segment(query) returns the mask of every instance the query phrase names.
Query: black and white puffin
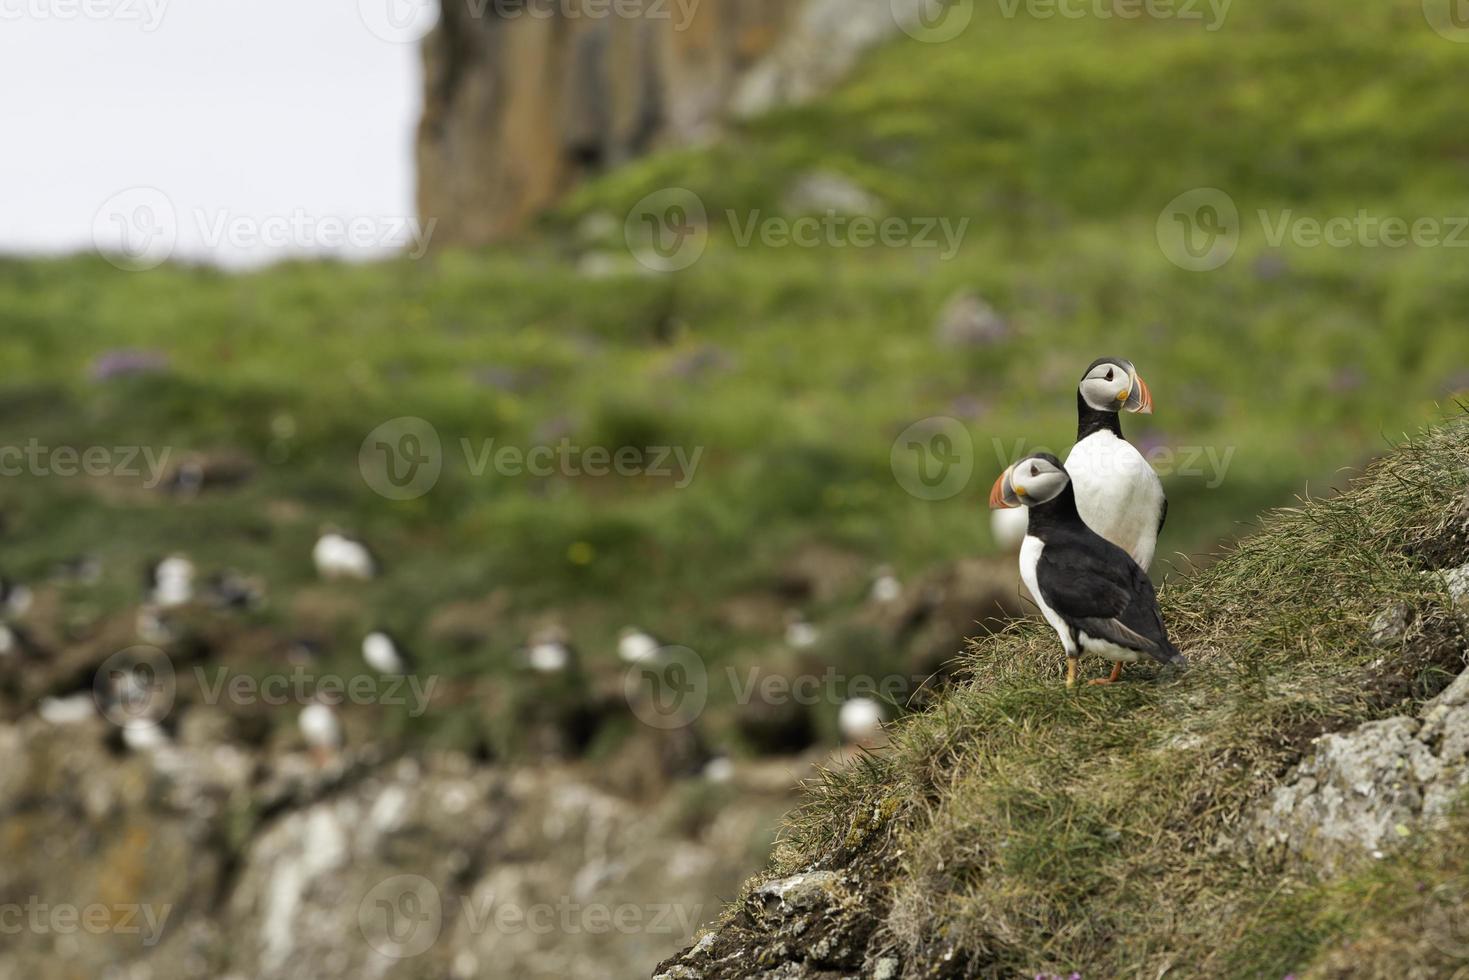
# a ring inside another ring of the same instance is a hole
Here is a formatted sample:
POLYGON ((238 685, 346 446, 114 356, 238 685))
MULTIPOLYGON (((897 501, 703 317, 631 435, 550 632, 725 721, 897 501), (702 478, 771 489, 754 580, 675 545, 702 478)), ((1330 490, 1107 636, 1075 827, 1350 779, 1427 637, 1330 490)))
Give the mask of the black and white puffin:
POLYGON ((398 639, 390 632, 379 629, 368 633, 362 642, 361 651, 366 664, 379 673, 389 675, 404 675, 412 673, 414 669, 413 659, 398 639))
POLYGON ((1091 681, 1107 685, 1120 679, 1123 664, 1150 658, 1164 664, 1186 666, 1186 661, 1169 639, 1153 587, 1145 571, 1126 551, 1102 537, 1082 520, 1072 479, 1058 458, 1049 454, 1034 454, 1009 467, 994 484, 989 504, 995 509, 1029 506, 1029 528, 1020 553, 1020 574, 1045 617, 1061 638, 1068 662, 1067 687, 1075 686, 1077 660, 1082 652, 1098 655, 1115 663, 1110 678, 1091 681))
POLYGON ((1064 465, 1074 485, 1081 517, 1096 533, 1125 550, 1145 572, 1150 568, 1167 514, 1167 502, 1161 481, 1147 459, 1122 436, 1120 412, 1152 414, 1152 395, 1130 360, 1103 357, 1090 365, 1078 387, 1078 438, 1064 465))
MULTIPOLYGON (((1065 464, 1073 482, 1080 512, 1085 522, 1103 537, 1127 551, 1145 571, 1150 568, 1167 514, 1167 502, 1161 481, 1144 456, 1123 437, 1119 414, 1124 411, 1150 415, 1152 411, 1152 395, 1131 361, 1118 358, 1102 358, 1090 364, 1077 388, 1078 436, 1065 464)), ((991 525, 997 544, 1008 551, 1020 547, 1025 537, 1025 511, 997 511, 991 525)))

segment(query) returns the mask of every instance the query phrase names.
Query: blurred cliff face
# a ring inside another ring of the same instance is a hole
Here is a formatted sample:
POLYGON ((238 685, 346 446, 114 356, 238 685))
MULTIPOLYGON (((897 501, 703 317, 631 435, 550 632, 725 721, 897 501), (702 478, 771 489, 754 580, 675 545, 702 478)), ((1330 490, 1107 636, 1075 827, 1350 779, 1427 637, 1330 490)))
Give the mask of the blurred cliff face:
POLYGON ((714 136, 722 120, 816 94, 848 72, 860 51, 897 30, 904 0, 704 0, 560 0, 554 3, 445 0, 440 24, 425 41, 425 99, 418 144, 419 212, 437 218, 439 243, 477 245, 506 238, 584 178, 665 145, 697 142, 714 136))

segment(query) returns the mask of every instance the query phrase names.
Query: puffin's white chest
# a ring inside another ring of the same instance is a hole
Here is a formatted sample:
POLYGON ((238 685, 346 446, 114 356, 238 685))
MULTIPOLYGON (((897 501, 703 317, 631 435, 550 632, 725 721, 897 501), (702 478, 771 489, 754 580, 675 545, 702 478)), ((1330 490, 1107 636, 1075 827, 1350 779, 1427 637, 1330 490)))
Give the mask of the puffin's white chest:
POLYGON ((1105 430, 1094 433, 1075 445, 1065 464, 1075 488, 1078 510, 1084 521, 1098 534, 1127 551, 1144 570, 1148 569, 1155 554, 1158 530, 1164 503, 1164 494, 1161 482, 1149 463, 1130 443, 1105 430))
POLYGON ((1045 545, 1040 538, 1028 535, 1021 546, 1019 564, 1022 580, 1039 607, 1044 617, 1057 633, 1062 642, 1068 656, 1074 655, 1076 651, 1071 631, 1061 616, 1050 607, 1041 591, 1038 582, 1038 567, 1045 545))

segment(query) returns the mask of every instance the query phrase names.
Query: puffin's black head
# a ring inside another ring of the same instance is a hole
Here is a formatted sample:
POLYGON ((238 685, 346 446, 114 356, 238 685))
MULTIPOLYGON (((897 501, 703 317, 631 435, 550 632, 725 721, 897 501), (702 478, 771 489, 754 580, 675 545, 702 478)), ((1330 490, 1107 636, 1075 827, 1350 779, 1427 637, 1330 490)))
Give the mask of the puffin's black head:
POLYGON ((1060 460, 1048 453, 1037 453, 1023 459, 1006 469, 995 483, 990 498, 991 509, 1002 509, 1026 506, 1037 506, 1053 500, 1067 488, 1071 480, 1060 460))
POLYGON ((1127 411, 1144 414, 1152 414, 1152 401, 1150 391, 1130 361, 1119 358, 1101 358, 1090 365, 1079 385, 1079 395, 1086 404, 1096 411, 1111 412, 1127 411))

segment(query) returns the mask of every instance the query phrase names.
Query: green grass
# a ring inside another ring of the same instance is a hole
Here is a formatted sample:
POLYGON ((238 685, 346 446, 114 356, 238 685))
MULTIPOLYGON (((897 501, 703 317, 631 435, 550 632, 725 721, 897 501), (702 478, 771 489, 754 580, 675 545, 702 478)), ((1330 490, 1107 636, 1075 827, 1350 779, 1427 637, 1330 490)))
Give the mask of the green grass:
MULTIPOLYGON (((698 651, 712 665, 769 662, 780 624, 733 630, 720 610, 730 598, 774 595, 792 555, 820 545, 896 566, 907 580, 945 561, 988 551, 984 492, 1019 440, 1065 450, 1074 424, 1073 386, 1084 365, 1103 352, 1134 358, 1155 393, 1157 416, 1127 421, 1133 435, 1232 456, 1224 474, 1167 476, 1174 513, 1160 553, 1207 554, 1261 508, 1332 481, 1439 412, 1438 401, 1462 385, 1469 340, 1459 321, 1469 295, 1457 249, 1273 249, 1249 218, 1238 255, 1215 273, 1187 273, 1169 262, 1154 239, 1158 214, 1175 195, 1198 185, 1226 189, 1242 212, 1446 216, 1461 212, 1466 157, 1457 112, 1469 61, 1425 26, 1419 5, 1296 1, 1234 8, 1218 33, 1174 22, 1002 19, 985 3, 963 38, 940 46, 901 41, 878 51, 834 97, 737 127, 720 146, 658 155, 589 185, 516 247, 359 267, 300 263, 242 276, 177 266, 131 275, 93 259, 0 262, 0 443, 244 451, 259 467, 246 487, 180 505, 123 481, 17 477, 0 482, 2 570, 35 579, 59 556, 95 550, 107 561, 103 584, 66 598, 80 633, 128 610, 145 558, 176 550, 267 577, 274 597, 263 623, 283 633, 322 621, 339 664, 354 663, 357 634, 379 621, 405 632, 429 670, 458 685, 505 672, 531 624, 550 613, 566 621, 597 673, 616 677, 611 648, 618 628, 633 621, 698 651), (843 173, 883 201, 888 216, 971 220, 960 253, 946 263, 932 250, 738 247, 723 214, 778 216, 789 186, 815 169, 843 173), (588 243, 577 232, 591 214, 621 219, 643 195, 671 185, 694 189, 715 221, 707 254, 678 275, 579 276, 582 252, 623 253, 620 230, 588 243), (458 449, 460 438, 528 447, 566 437, 583 446, 673 445, 705 451, 694 480, 474 477, 458 449), (893 439, 916 419, 957 413, 968 400, 976 472, 963 494, 935 503, 907 495, 889 469, 893 439), (374 495, 357 473, 358 446, 378 423, 407 414, 431 420, 447 447, 444 477, 428 497, 398 504, 374 495), (387 575, 366 588, 319 587, 307 559, 317 525, 328 520, 362 533, 386 558, 387 575), (1014 335, 992 348, 954 352, 934 344, 933 322, 959 289, 978 290, 1010 320, 1014 335), (436 609, 499 592, 505 604, 476 647, 450 646, 426 627, 436 609), (98 353, 117 347, 161 349, 172 359, 167 375, 96 384, 86 374, 98 353), (673 369, 710 346, 726 363, 691 377, 673 369), (489 368, 514 378, 504 389, 474 380, 489 368)), ((413 735, 458 742, 476 728, 452 710, 418 722, 413 735)), ((806 610, 840 632, 862 589, 806 610)))

